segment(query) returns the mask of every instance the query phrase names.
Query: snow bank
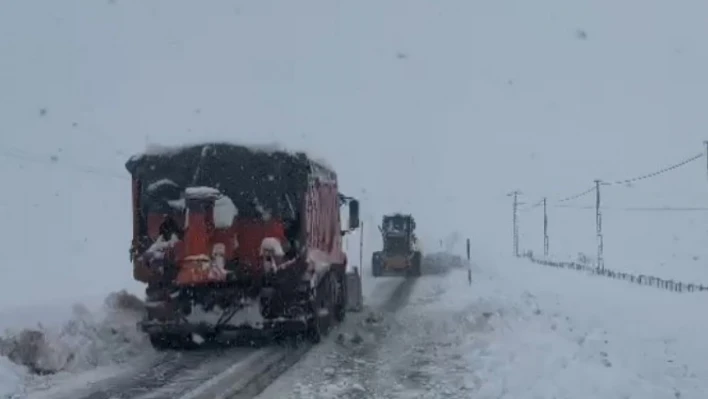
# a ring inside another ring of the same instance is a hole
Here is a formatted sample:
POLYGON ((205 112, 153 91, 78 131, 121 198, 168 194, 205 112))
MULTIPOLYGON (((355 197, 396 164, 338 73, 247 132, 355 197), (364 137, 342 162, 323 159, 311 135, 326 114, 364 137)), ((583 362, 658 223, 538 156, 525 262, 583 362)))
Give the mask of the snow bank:
POLYGON ((15 398, 24 393, 24 382, 26 371, 20 366, 13 363, 7 358, 3 356, 0 356, 0 398, 15 398))
POLYGON ((35 328, 16 331, 8 330, 0 340, 0 388, 16 392, 20 387, 46 386, 55 375, 59 378, 66 374, 72 374, 124 362, 151 351, 146 336, 137 329, 136 323, 143 315, 144 305, 141 300, 125 291, 109 294, 100 313, 92 312, 84 305, 76 304, 72 310, 72 317, 61 325, 44 326, 40 323, 35 328))

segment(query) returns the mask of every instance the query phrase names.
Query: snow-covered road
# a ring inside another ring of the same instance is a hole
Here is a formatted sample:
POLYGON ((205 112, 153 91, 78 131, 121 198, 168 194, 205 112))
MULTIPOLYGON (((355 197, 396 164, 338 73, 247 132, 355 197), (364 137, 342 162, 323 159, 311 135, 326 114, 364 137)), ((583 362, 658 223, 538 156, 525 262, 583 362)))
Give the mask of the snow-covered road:
POLYGON ((551 269, 501 256, 473 267, 474 281, 469 287, 464 270, 419 279, 405 306, 386 308, 360 322, 339 339, 316 348, 262 393, 258 399, 301 398, 329 399, 398 398, 506 398, 511 399, 583 398, 642 399, 679 398, 703 399, 708 391, 708 350, 701 344, 705 323, 698 315, 702 296, 671 293, 639 287, 620 281, 602 279, 569 271, 551 269))
POLYGON ((119 367, 85 372, 65 375, 63 381, 48 380, 44 389, 6 397, 46 399, 160 399, 164 398, 205 399, 228 393, 230 398, 280 399, 447 398, 518 398, 703 399, 708 391, 708 352, 703 344, 702 294, 679 294, 537 265, 519 259, 494 256, 473 265, 473 284, 468 285, 465 268, 454 267, 447 273, 427 275, 417 279, 387 278, 373 279, 365 274, 364 289, 367 300, 365 312, 353 313, 318 346, 286 346, 262 348, 233 348, 217 351, 147 353, 119 367))
MULTIPOLYGON (((446 288, 453 282, 464 284, 461 289, 468 289, 465 270, 459 269, 447 274, 428 275, 414 280, 407 280, 397 286, 389 301, 372 304, 369 312, 341 330, 335 340, 314 348, 300 362, 267 388, 258 398, 262 399, 291 398, 376 398, 399 397, 422 398, 429 394, 445 390, 456 378, 464 376, 467 370, 463 367, 457 368, 458 374, 451 374, 449 368, 451 359, 437 358, 441 350, 448 349, 456 334, 483 331, 486 319, 465 320, 468 309, 464 308, 453 315, 436 311, 435 307, 445 302, 446 288), (435 367, 442 363, 447 367, 435 367)), ((391 277, 389 282, 399 280, 391 277)))
POLYGON ((59 386, 45 392, 32 394, 31 398, 42 399, 106 399, 127 398, 160 399, 175 398, 188 393, 200 385, 207 382, 216 375, 221 373, 232 365, 244 361, 248 361, 258 351, 254 349, 238 348, 231 348, 218 351, 211 350, 183 353, 170 352, 157 354, 148 362, 128 364, 133 369, 105 379, 98 380, 84 386, 75 386, 71 387, 59 386))

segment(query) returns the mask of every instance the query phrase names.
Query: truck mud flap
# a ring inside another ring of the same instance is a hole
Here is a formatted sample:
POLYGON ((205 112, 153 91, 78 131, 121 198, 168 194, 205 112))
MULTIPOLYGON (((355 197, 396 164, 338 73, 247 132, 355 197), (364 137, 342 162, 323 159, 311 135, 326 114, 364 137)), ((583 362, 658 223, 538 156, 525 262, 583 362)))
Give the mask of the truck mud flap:
POLYGON ((346 310, 352 312, 360 312, 363 308, 363 300, 361 276, 359 272, 358 267, 354 267, 352 272, 347 272, 345 277, 346 291, 347 295, 346 302, 346 310))

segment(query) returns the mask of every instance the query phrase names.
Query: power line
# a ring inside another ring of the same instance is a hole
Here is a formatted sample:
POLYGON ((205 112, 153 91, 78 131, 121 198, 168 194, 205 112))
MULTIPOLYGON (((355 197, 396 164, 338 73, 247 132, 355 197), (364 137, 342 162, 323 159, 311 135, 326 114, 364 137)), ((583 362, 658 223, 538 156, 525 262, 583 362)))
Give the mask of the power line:
POLYGON ((597 187, 593 186, 588 189, 580 193, 563 198, 557 201, 558 202, 565 202, 573 200, 587 195, 594 192, 596 188, 597 187))
MULTIPOLYGON (((571 201, 590 194, 596 191, 596 187, 594 186, 580 193, 569 196, 555 201, 555 202, 559 203, 571 201)), ((521 211, 526 212, 534 209, 540 207, 544 202, 543 198, 537 202, 530 206, 521 209, 521 211)), ((552 207, 557 207, 556 205, 552 207)))
POLYGON ((11 148, 6 148, 0 151, 0 157, 16 159, 23 161, 55 167, 58 166, 74 170, 81 173, 90 174, 111 178, 124 180, 128 180, 129 177, 113 171, 82 165, 70 163, 58 160, 52 162, 51 157, 41 157, 37 155, 31 154, 19 149, 11 148))
POLYGON ((703 153, 699 153, 699 154, 689 158, 676 164, 669 166, 657 171, 647 174, 628 179, 613 181, 615 182, 603 182, 603 185, 612 185, 627 184, 632 182, 646 179, 654 177, 673 170, 688 164, 701 158, 706 155, 703 153))
POLYGON ((535 203, 531 206, 528 208, 536 208, 541 206, 544 202, 544 201, 542 198, 541 200, 535 203))
MULTIPOLYGON (((620 207, 606 207, 604 206, 599 208, 603 210, 624 211, 655 212, 670 212, 674 211, 679 212, 704 212, 708 211, 708 207, 679 207, 675 206, 657 207, 644 207, 640 206, 620 207)), ((584 206, 562 205, 557 205, 553 207, 555 208, 585 210, 594 210, 596 206, 584 206)))
MULTIPOLYGON (((533 204, 519 209, 519 211, 524 212, 526 212, 539 207, 543 204, 543 200, 541 200, 533 204)), ((521 205, 525 203, 519 202, 518 205, 521 205)))
MULTIPOLYGON (((625 185, 632 182, 648 179, 672 171, 704 157, 706 153, 700 153, 696 155, 677 163, 654 172, 638 176, 632 178, 606 182, 604 181, 600 184, 604 186, 617 185, 625 185)), ((557 203, 568 202, 580 198, 595 192, 597 187, 594 184, 593 186, 579 193, 562 198, 556 201, 557 203)), ((525 212, 541 205, 543 201, 542 200, 533 206, 524 209, 525 212)))

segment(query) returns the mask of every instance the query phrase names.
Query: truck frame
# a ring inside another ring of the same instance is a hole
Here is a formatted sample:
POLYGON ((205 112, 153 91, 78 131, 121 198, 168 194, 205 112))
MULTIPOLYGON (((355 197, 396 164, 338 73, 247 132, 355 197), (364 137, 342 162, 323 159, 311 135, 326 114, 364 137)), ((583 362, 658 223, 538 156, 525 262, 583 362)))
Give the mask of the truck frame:
POLYGON ((342 236, 359 227, 359 202, 339 192, 337 176, 333 169, 303 153, 270 148, 258 148, 222 142, 212 142, 178 147, 152 149, 131 158, 125 165, 132 177, 133 236, 130 251, 134 278, 146 284, 147 317, 139 325, 157 349, 184 349, 196 346, 207 340, 238 340, 244 337, 269 337, 303 334, 314 342, 320 341, 336 323, 344 319, 350 303, 361 303, 361 298, 348 298, 348 291, 360 294, 360 277, 357 271, 347 273, 347 258, 342 245, 342 236), (342 230, 340 206, 349 206, 348 227, 342 230))

